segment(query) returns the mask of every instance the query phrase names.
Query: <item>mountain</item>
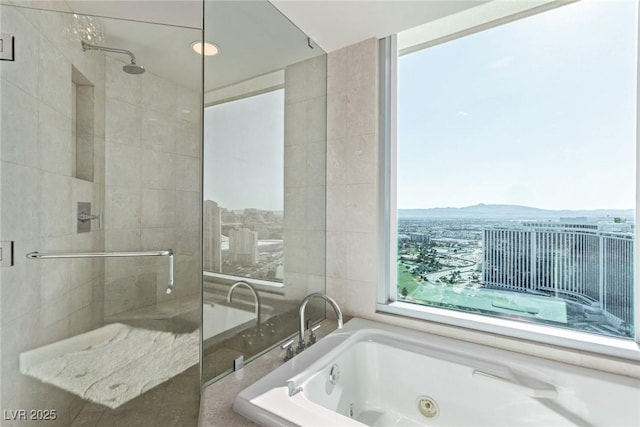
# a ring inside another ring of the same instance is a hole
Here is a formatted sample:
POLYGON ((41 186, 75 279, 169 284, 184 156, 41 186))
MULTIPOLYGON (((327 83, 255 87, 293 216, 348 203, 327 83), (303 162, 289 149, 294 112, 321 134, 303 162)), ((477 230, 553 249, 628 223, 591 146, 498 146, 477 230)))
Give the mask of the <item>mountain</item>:
POLYGON ((517 205, 485 204, 480 203, 472 206, 457 208, 447 207, 441 208, 419 209, 398 209, 398 216, 403 218, 412 217, 437 218, 470 218, 493 219, 538 219, 542 218, 547 219, 565 217, 573 218, 578 217, 618 217, 630 219, 634 217, 634 209, 622 209, 572 210, 549 210, 517 205))

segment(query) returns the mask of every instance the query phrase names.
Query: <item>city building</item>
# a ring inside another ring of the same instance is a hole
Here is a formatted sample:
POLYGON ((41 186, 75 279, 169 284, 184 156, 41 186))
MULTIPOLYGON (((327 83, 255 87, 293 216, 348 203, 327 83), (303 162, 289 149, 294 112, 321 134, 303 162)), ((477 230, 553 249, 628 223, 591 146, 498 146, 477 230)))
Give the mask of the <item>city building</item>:
POLYGON ((258 252, 258 233, 245 228, 231 229, 229 235, 229 254, 230 260, 233 265, 246 266, 252 266, 257 264, 259 259, 258 252))
POLYGON ((599 304, 608 320, 614 324, 633 323, 633 255, 634 240, 632 232, 611 232, 608 223, 582 220, 572 222, 564 220, 556 222, 526 222, 484 229, 483 238, 484 256, 483 269, 483 283, 488 287, 552 295, 589 305, 595 303, 599 304))
POLYGON ((216 202, 208 200, 204 202, 204 210, 203 215, 204 219, 203 242, 203 267, 205 271, 214 272, 221 272, 221 209, 216 202))

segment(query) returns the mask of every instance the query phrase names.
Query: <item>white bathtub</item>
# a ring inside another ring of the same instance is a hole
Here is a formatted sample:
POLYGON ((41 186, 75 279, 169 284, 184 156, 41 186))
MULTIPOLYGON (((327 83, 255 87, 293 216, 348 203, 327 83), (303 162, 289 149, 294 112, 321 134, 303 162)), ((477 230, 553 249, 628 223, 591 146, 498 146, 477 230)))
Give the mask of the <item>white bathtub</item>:
POLYGON ((334 332, 240 393, 235 399, 234 410, 261 425, 268 426, 297 425, 306 426, 553 426, 640 426, 640 380, 569 365, 359 319, 353 319, 340 331, 334 332))
POLYGON ((213 304, 203 304, 203 340, 206 341, 216 337, 235 333, 239 330, 249 327, 256 322, 256 318, 255 313, 225 305, 217 303, 213 304))

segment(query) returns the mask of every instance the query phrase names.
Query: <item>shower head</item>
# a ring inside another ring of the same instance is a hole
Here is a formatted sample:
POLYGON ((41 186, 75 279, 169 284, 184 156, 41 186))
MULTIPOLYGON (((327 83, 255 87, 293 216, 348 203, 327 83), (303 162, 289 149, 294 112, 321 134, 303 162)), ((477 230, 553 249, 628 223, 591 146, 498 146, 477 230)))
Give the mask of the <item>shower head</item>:
POLYGON ((123 71, 129 74, 133 74, 135 75, 144 73, 145 71, 144 67, 140 65, 138 65, 132 62, 131 64, 127 64, 123 66, 123 71))
POLYGON ((91 45, 83 41, 81 43, 83 51, 92 50, 97 50, 130 55, 131 63, 123 66, 123 71, 129 74, 141 74, 145 72, 144 67, 136 64, 136 60, 135 56, 131 51, 123 49, 113 48, 103 46, 91 45))

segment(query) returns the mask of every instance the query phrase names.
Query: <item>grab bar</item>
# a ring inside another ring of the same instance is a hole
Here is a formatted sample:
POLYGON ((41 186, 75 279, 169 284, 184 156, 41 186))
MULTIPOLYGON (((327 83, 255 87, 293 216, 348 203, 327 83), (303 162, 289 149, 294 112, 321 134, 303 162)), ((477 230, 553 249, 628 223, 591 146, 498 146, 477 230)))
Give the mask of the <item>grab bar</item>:
POLYGON ((138 257, 161 256, 169 256, 169 273, 168 286, 166 290, 166 294, 172 294, 174 283, 174 254, 171 248, 166 250, 152 251, 99 252, 57 252, 41 253, 36 251, 26 254, 27 259, 48 259, 71 258, 94 258, 117 257, 138 257))

